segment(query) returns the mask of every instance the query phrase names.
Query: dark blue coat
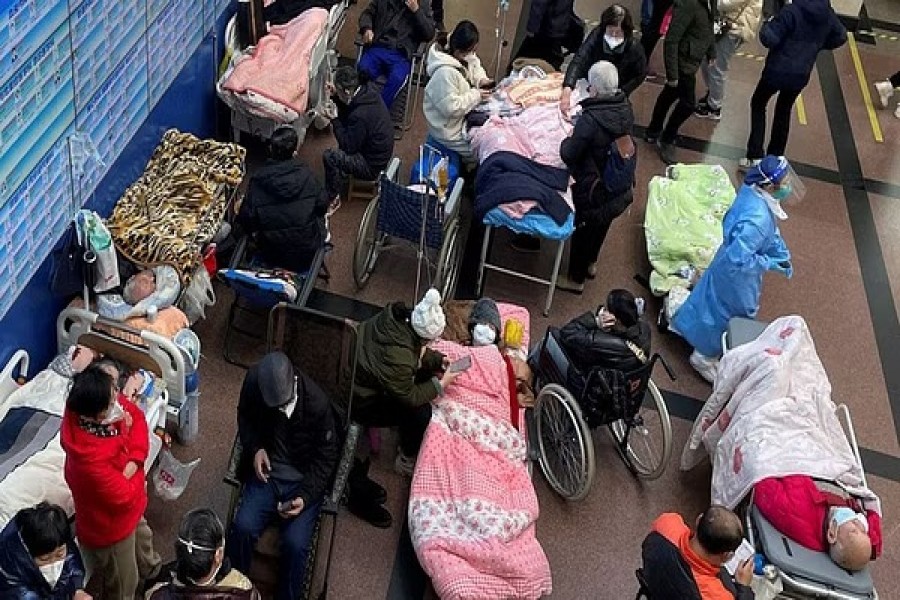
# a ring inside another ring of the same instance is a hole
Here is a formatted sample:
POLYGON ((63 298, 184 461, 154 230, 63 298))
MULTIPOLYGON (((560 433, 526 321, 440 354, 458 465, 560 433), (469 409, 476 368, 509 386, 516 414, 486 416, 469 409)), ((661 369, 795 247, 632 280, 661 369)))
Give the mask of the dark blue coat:
POLYGON ((847 32, 832 9, 828 0, 794 0, 792 4, 788 4, 773 18, 763 23, 759 35, 760 42, 769 49, 762 75, 762 80, 775 88, 783 90, 801 90, 807 85, 818 54, 823 49, 832 50, 841 46, 847 41, 847 32))
POLYGON ((13 518, 0 533, 0 598, 12 600, 70 600, 76 591, 83 588, 85 575, 83 562, 74 541, 70 541, 62 573, 54 588, 51 589, 19 536, 18 528, 13 518))

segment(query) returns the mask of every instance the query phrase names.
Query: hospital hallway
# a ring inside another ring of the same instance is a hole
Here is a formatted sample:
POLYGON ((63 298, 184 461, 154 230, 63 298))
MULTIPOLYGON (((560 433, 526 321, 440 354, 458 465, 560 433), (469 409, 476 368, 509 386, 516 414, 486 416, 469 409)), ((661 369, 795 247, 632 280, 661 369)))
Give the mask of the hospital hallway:
MULTIPOLYGON (((780 228, 793 256, 794 278, 765 275, 760 319, 797 314, 806 319, 832 386, 834 401, 850 407, 870 487, 882 498, 884 516, 884 553, 872 566, 880 598, 900 598, 900 304, 900 120, 878 106, 872 84, 900 70, 900 4, 894 0, 865 0, 875 32, 874 44, 855 39, 832 53, 823 52, 793 115, 787 155, 808 189, 804 201, 792 207, 780 228)), ((671 382, 659 366, 654 374, 672 416, 674 447, 665 475, 648 483, 631 476, 604 430, 593 432, 597 469, 592 489, 584 501, 566 502, 552 491, 535 463, 533 479, 540 504, 537 535, 552 567, 554 600, 631 599, 636 593, 641 544, 653 519, 662 512, 677 511, 690 523, 709 501, 710 467, 679 471, 679 460, 693 420, 712 389, 688 364, 689 346, 676 336, 654 329, 653 349, 662 354, 678 378, 671 382)), ((532 343, 537 342, 549 325, 560 325, 601 303, 609 289, 622 286, 645 298, 650 319, 655 320, 660 304, 643 284, 650 273, 643 227, 648 181, 665 170, 654 148, 641 139, 661 84, 647 80, 631 97, 636 116, 639 159, 635 203, 614 223, 600 255, 598 275, 579 297, 557 290, 549 317, 542 316, 546 288, 490 272, 483 294, 497 300, 528 307, 532 343)), ((231 291, 217 282, 218 302, 194 328, 202 339, 200 433, 193 446, 174 446, 174 454, 183 459, 203 457, 183 497, 167 504, 153 494, 146 514, 164 558, 170 560, 179 517, 192 507, 207 506, 227 515, 230 488, 222 482, 235 429, 235 411, 244 371, 224 361, 221 351, 231 291)), ((386 431, 370 475, 386 487, 394 523, 390 529, 375 529, 342 509, 329 586, 330 597, 341 600, 417 600, 436 597, 414 553, 405 516, 409 481, 392 471, 396 444, 386 431)), ((345 317, 362 320, 390 301, 414 302, 414 252, 384 253, 367 286, 358 292, 350 272, 353 248, 366 199, 348 199, 330 221, 335 248, 326 258, 331 282, 319 281, 309 305, 345 317)), ((721 122, 692 117, 682 128, 677 150, 680 162, 721 164, 738 186, 737 160, 742 157, 749 129, 749 99, 760 74, 765 51, 756 41, 743 46, 731 64, 721 122)), ((475 21, 482 33, 478 54, 492 76, 495 68, 497 3, 492 0, 446 0, 448 29, 463 17, 475 21)), ((495 233, 493 259, 544 276, 551 268, 554 247, 546 242, 539 254, 519 253, 508 247, 509 233, 495 233)), ((457 298, 473 298, 483 227, 476 223, 468 228, 457 298)), ((427 132, 420 105, 412 128, 395 147, 405 177, 427 132)), ((335 144, 329 131, 311 131, 299 155, 321 176, 323 150, 335 144)), ((355 57, 356 18, 367 0, 359 0, 342 32, 339 47, 345 57, 355 57)), ((597 0, 579 0, 575 9, 592 25, 608 2, 597 0)), ((505 38, 513 41, 524 2, 510 1, 505 38)), ((661 43, 650 60, 650 71, 663 72, 661 43)), ((260 356, 261 348, 249 345, 241 350, 248 359, 260 356)), ((250 147, 250 166, 260 161, 261 145, 250 147)), ((624 1, 639 22, 639 1, 624 1)), ((506 46, 500 63, 505 66, 509 50, 506 46)))

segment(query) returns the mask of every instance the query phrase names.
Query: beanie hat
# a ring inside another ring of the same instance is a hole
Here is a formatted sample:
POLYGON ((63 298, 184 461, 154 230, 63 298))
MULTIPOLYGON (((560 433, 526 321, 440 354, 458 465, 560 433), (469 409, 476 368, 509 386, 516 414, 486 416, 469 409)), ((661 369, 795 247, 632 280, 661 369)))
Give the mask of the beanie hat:
POLYGON ((421 338, 427 340, 432 340, 437 338, 442 334, 446 324, 444 312, 441 306, 441 299, 440 294, 436 289, 432 288, 426 292, 424 297, 415 307, 412 312, 410 320, 411 325, 416 334, 421 338))
POLYGON ((264 403, 269 407, 276 408, 284 405, 291 401, 294 391, 294 368, 287 356, 282 352, 272 352, 264 356, 255 367, 257 371, 257 383, 264 403))
POLYGON ((497 305, 494 300, 487 298, 482 298, 477 301, 473 307, 469 317, 468 325, 470 332, 477 324, 482 323, 491 325, 497 333, 498 337, 502 330, 501 319, 497 305))

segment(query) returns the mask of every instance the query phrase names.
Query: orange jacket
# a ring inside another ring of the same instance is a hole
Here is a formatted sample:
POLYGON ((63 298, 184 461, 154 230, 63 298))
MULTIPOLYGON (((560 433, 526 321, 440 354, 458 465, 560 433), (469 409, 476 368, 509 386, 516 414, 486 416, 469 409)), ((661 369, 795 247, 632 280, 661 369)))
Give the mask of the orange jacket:
POLYGON ((735 595, 727 589, 720 576, 720 567, 708 562, 693 551, 690 546, 691 532, 681 516, 676 513, 664 513, 653 522, 652 530, 660 534, 677 547, 681 555, 690 568, 698 589, 703 600, 735 600, 735 595))

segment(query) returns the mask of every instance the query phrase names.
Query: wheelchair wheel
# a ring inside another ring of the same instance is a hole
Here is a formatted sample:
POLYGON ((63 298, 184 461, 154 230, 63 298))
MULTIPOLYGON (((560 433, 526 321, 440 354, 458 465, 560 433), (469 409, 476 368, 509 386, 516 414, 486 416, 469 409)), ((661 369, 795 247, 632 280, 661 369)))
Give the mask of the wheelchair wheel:
POLYGON ((458 219, 453 219, 448 225, 443 235, 443 242, 441 246, 435 276, 435 285, 441 293, 441 298, 452 298, 455 291, 459 273, 459 264, 461 248, 459 238, 459 224, 458 219))
POLYGON ((360 222, 353 257, 353 275, 357 288, 361 288, 365 286, 373 270, 382 244, 383 236, 377 229, 377 218, 379 198, 375 197, 368 204, 360 222))
POLYGON ((590 431, 582 416, 581 411, 574 397, 563 387, 557 384, 548 384, 540 390, 535 407, 537 430, 537 439, 540 451, 539 463, 546 479, 552 488, 565 499, 575 501, 583 499, 590 490, 594 476, 595 468, 594 448, 590 431))
POLYGON ((649 381, 645 398, 632 426, 628 425, 622 420, 611 423, 609 429, 617 445, 617 449, 628 467, 639 478, 650 480, 659 478, 666 469, 672 450, 672 432, 669 414, 664 400, 653 380, 649 381))

